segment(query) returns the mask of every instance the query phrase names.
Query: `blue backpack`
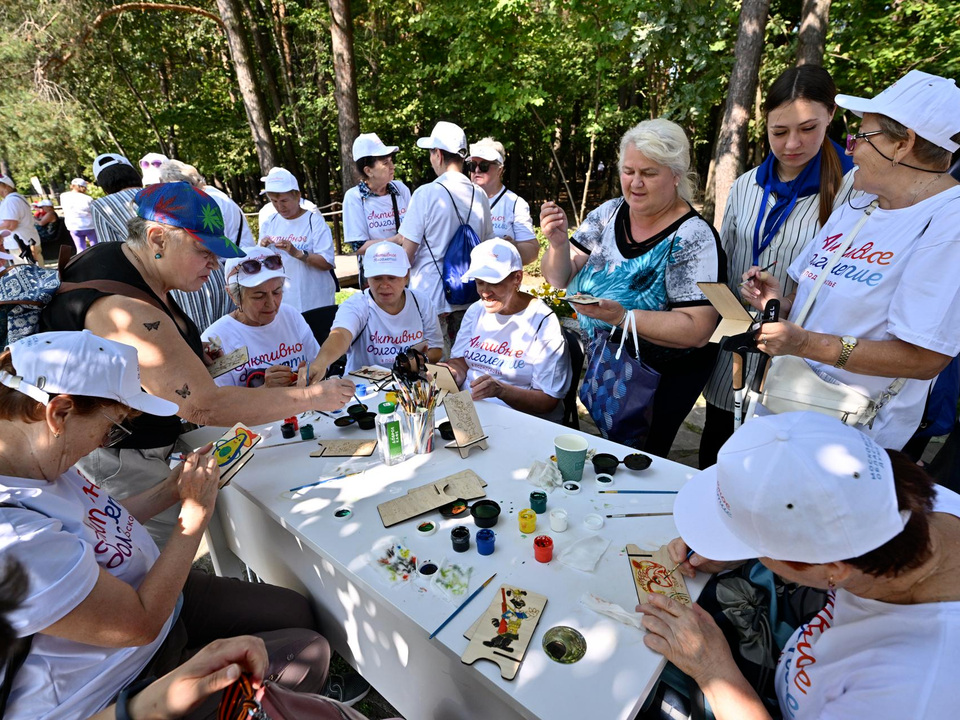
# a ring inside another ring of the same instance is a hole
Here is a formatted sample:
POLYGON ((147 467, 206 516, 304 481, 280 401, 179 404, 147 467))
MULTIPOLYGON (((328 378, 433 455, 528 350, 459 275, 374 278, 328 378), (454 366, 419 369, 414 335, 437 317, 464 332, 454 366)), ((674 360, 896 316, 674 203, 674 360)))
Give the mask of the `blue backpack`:
POLYGON ((953 429, 956 418, 958 398, 960 394, 960 357, 955 357, 932 383, 924 411, 923 418, 915 435, 917 437, 934 437, 947 434, 953 429))
POLYGON ((460 223, 451 240, 444 256, 443 270, 441 270, 425 236, 423 240, 441 277, 447 302, 453 305, 463 305, 475 303, 480 298, 474 281, 463 282, 462 277, 469 268, 471 251, 481 242, 477 234, 469 224, 475 188, 471 192, 471 198, 466 221, 461 216, 451 192, 444 185, 440 184, 450 197, 455 212, 460 223))

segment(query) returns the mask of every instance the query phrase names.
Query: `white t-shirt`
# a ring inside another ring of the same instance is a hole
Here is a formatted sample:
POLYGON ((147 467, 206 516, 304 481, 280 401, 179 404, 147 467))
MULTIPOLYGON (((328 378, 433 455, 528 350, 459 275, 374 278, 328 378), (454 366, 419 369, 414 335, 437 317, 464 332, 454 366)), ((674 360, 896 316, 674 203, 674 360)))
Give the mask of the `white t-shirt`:
POLYGON ((222 191, 215 187, 208 185, 202 189, 207 194, 216 202, 222 213, 224 222, 224 235, 236 244, 239 237, 239 246, 251 246, 255 244, 249 225, 240 206, 222 191))
POLYGON ((571 382, 570 360, 559 319, 541 299, 533 299, 524 311, 511 315, 487 313, 479 300, 467 309, 450 356, 465 359, 468 369, 463 388, 467 389, 473 381, 483 375, 489 375, 517 388, 539 390, 554 398, 563 398, 571 382))
MULTIPOLYGON (((272 202, 268 201, 258 212, 258 224, 261 228, 265 221, 278 213, 272 202)), ((301 196, 300 205, 301 208, 311 211, 318 211, 316 204, 302 197, 301 196)), ((250 244, 253 245, 252 238, 250 244)), ((242 241, 241 246, 245 246, 242 241)))
POLYGON ((40 242, 39 235, 35 225, 35 221, 29 205, 23 197, 16 192, 12 192, 7 195, 0 204, 0 221, 15 220, 18 224, 16 228, 3 238, 3 247, 19 256, 20 249, 12 235, 17 234, 25 244, 32 245, 40 242))
POLYGON ((346 329, 353 337, 347 355, 346 371, 351 372, 365 366, 376 365, 391 367, 397 354, 415 346, 424 352, 429 348, 443 348, 443 342, 436 311, 422 293, 406 289, 404 308, 396 315, 390 315, 378 306, 368 290, 351 296, 339 306, 332 327, 346 329))
POLYGON ((504 188, 489 201, 491 206, 491 218, 494 235, 498 237, 511 237, 515 242, 536 241, 529 205, 526 201, 511 190, 504 188))
POLYGON ((202 333, 202 339, 209 342, 212 336, 219 336, 225 355, 246 345, 249 358, 247 363, 214 379, 218 386, 247 386, 247 380, 251 372, 277 365, 286 365, 296 372, 301 362, 309 365, 318 355, 320 347, 313 333, 301 314, 284 302, 280 307, 273 321, 267 325, 258 327, 245 325, 229 315, 221 317, 202 333))
MULTIPOLYGON (((136 589, 159 556, 159 550, 147 531, 117 502, 72 468, 53 482, 0 476, 0 502, 16 504, 21 507, 0 507, 0 559, 5 563, 13 558, 19 561, 29 576, 29 592, 24 603, 7 617, 20 637, 34 635, 29 655, 16 675, 4 718, 8 720, 69 719, 89 717, 107 705, 123 687, 131 683, 154 655, 168 634, 176 613, 171 613, 157 638, 146 646, 117 648, 98 647, 39 633, 72 612, 92 591, 102 569, 136 589)), ((102 616, 109 623, 111 608, 102 607, 102 616)))
MULTIPOLYGON (((947 602, 901 605, 858 597, 841 589, 830 595, 827 604, 814 619, 799 628, 786 644, 779 661, 776 676, 776 691, 783 716, 788 720, 895 720, 957 717, 960 704, 960 685, 956 677, 960 662, 960 602, 947 602)), ((935 511, 960 516, 960 495, 939 487, 935 511)))
MULTIPOLYGON (((357 249, 364 243, 371 240, 381 240, 391 238, 397 234, 397 226, 390 192, 383 196, 370 196, 365 199, 361 196, 359 188, 355 186, 346 192, 343 203, 344 242, 357 249)), ((405 183, 395 180, 390 182, 399 190, 396 200, 401 224, 410 203, 411 193, 405 183)))
MULTIPOLYGON (((320 212, 306 211, 298 218, 288 220, 275 213, 260 225, 260 238, 289 239, 298 250, 321 256, 333 266, 335 262, 332 234, 320 212)), ((284 302, 300 312, 335 304, 335 284, 331 271, 314 268, 284 252, 284 267, 290 283, 284 297, 284 302)))
MULTIPOLYGON (((940 193, 910 207, 896 210, 875 210, 819 292, 803 327, 815 332, 879 341, 896 339, 952 357, 960 353, 960 286, 956 272, 960 265, 960 185, 940 193)), ((821 269, 828 263, 834 251, 863 213, 846 204, 832 214, 826 225, 789 268, 790 275, 798 282, 797 295, 790 314, 797 317, 821 269)), ((901 449, 919 427, 931 381, 911 379, 881 410, 871 428, 860 428, 884 448, 901 449)), ((877 399, 895 378, 861 375, 818 362, 809 364, 826 379, 835 379, 877 399)), ((862 208, 874 198, 865 194, 855 205, 862 208)))
POLYGON ((449 244, 460 224, 457 214, 475 230, 481 242, 494 237, 488 200, 484 191, 473 183, 461 172, 448 171, 430 183, 417 188, 414 192, 400 229, 400 235, 419 245, 414 256, 410 278, 410 288, 423 292, 438 313, 446 313, 453 309, 444 295, 441 275, 446 251, 449 244), (451 204, 451 193, 456 203, 456 212, 451 204), (470 207, 469 220, 465 215, 470 207))
POLYGON ((93 229, 94 225, 90 206, 94 199, 87 194, 71 190, 60 194, 60 202, 62 209, 64 222, 68 230, 73 231, 93 229))

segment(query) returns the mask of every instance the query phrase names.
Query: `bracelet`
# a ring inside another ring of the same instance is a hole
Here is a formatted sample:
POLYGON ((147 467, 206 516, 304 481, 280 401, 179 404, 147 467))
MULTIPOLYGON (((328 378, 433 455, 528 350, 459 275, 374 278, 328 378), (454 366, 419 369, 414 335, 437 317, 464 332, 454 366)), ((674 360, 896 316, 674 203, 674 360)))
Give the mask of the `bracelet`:
POLYGON ((155 681, 156 677, 152 676, 125 687, 121 690, 116 699, 115 712, 116 720, 133 720, 128 711, 128 704, 131 697, 137 694, 155 681))
POLYGON ((624 314, 616 324, 615 326, 618 327, 622 325, 627 318, 627 316, 630 311, 626 309, 624 309, 624 314))

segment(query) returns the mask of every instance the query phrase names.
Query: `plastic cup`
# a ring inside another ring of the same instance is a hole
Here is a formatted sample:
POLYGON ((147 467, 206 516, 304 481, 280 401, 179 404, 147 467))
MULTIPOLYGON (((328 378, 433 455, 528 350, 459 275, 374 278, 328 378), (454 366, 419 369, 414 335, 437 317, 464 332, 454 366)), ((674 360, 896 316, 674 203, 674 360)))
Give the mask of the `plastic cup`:
POLYGON ((582 436, 574 434, 566 434, 555 437, 555 449, 558 467, 564 482, 579 482, 582 478, 588 445, 588 441, 582 436))

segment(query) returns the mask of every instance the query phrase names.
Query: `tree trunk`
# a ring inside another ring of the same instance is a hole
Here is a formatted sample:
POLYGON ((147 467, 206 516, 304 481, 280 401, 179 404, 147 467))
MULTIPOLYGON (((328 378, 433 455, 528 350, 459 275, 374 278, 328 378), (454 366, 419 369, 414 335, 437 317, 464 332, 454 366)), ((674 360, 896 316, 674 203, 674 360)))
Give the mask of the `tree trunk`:
POLYGON ((830 10, 831 0, 803 0, 797 51, 797 65, 822 65, 830 10))
POLYGON ((338 112, 338 128, 343 192, 357 184, 359 179, 352 156, 352 144, 359 134, 359 115, 356 82, 353 33, 350 0, 328 0, 332 15, 331 28, 334 74, 334 97, 338 112))
POLYGON ((599 113, 601 76, 598 71, 596 83, 595 97, 594 120, 593 124, 591 128, 589 150, 589 156, 586 168, 582 199, 580 209, 580 217, 586 217, 586 208, 594 161, 596 144, 596 132, 599 125, 599 113))
POLYGON ((714 226, 720 228, 730 189, 737 176, 741 173, 746 146, 748 126, 753 104, 762 52, 765 29, 768 18, 770 0, 744 0, 741 9, 735 52, 735 57, 717 146, 714 226))
POLYGON ((279 158, 269 122, 262 93, 254 69, 241 20, 237 0, 216 0, 218 9, 224 24, 229 49, 255 146, 261 170, 266 176, 270 169, 279 165, 279 158))
POLYGON ((127 73, 121 64, 117 61, 115 56, 111 52, 111 57, 118 71, 131 93, 137 105, 145 120, 152 130, 157 141, 159 152, 168 156, 168 149, 159 129, 155 119, 127 73))
MULTIPOLYGON (((171 65, 169 55, 165 47, 162 47, 163 61, 158 68, 159 81, 161 92, 164 98, 167 109, 173 106, 170 89, 170 78, 173 74, 171 65)), ((178 159, 177 140, 174 124, 168 124, 166 128, 166 141, 168 152, 168 156, 172 159, 178 159)))

